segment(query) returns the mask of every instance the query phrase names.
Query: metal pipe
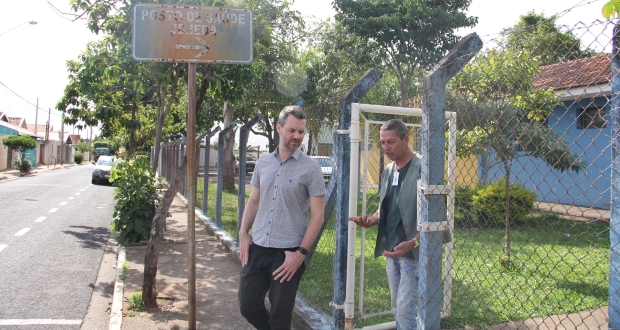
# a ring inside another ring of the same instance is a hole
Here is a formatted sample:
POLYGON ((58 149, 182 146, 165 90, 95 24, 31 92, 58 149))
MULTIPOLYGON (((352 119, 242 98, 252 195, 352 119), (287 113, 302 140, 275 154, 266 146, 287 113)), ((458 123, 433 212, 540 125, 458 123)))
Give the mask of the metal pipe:
MULTIPOLYGON (((356 244, 356 231, 357 225, 353 222, 349 221, 347 252, 347 268, 346 291, 344 307, 345 323, 345 330, 354 330, 354 300, 355 278, 356 244)), ((351 103, 351 110, 350 141, 351 141, 350 160, 359 159, 359 141, 360 137, 359 130, 359 105, 355 103, 351 103)), ((355 192, 358 186, 358 179, 359 167, 351 160, 350 167, 349 192, 355 192)), ((349 212, 350 216, 357 216, 357 194, 349 193, 349 212)))
POLYGON ((188 63, 188 106, 187 129, 187 176, 187 208, 188 216, 187 220, 188 236, 188 323, 189 329, 196 330, 196 267, 195 263, 196 259, 195 242, 195 212, 196 190, 196 138, 196 63, 188 63))

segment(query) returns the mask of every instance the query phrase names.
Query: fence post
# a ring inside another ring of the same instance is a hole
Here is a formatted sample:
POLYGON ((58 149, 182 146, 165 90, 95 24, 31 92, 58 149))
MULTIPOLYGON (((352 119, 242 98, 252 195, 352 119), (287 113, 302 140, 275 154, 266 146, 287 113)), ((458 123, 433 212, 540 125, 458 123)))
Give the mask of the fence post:
POLYGON ((222 162, 224 154, 224 142, 223 144, 224 135, 228 133, 231 130, 235 128, 237 124, 233 122, 232 124, 231 124, 219 133, 218 144, 218 164, 217 168, 218 172, 217 178, 218 178, 217 190, 216 205, 216 224, 217 228, 222 228, 222 207, 223 191, 222 193, 223 185, 223 166, 222 162))
MULTIPOLYGON (((446 83, 468 63, 482 47, 482 42, 476 34, 472 33, 460 40, 457 44, 423 79, 423 103, 421 151, 423 161, 421 179, 421 187, 427 187, 433 185, 444 185, 445 133, 445 111, 446 83)), ((417 320, 418 329, 422 330, 431 329, 440 329, 441 304, 443 292, 441 288, 442 278, 442 231, 420 231, 420 245, 417 320)), ((419 203, 419 221, 424 229, 424 223, 446 221, 446 207, 443 195, 435 194, 419 194, 420 198, 419 203)))
POLYGON ((620 132, 620 75, 620 24, 616 24, 614 28, 611 70, 612 80, 611 110, 612 150, 611 191, 611 208, 610 237, 610 266, 609 289, 609 303, 608 308, 609 320, 608 329, 620 329, 620 228, 620 139, 618 135, 620 132))
POLYGON ((210 132, 210 133, 205 136, 205 150, 204 161, 205 165, 203 185, 203 189, 202 210, 204 215, 208 217, 208 178, 209 172, 210 150, 210 139, 215 133, 219 132, 221 128, 218 125, 217 127, 210 132))
MULTIPOLYGON (((325 198, 327 206, 336 207, 336 242, 334 272, 334 292, 333 302, 334 310, 333 315, 335 328, 341 328, 346 321, 352 326, 353 321, 352 316, 349 320, 344 320, 344 312, 343 307, 345 303, 346 293, 348 231, 349 223, 348 219, 349 213, 348 207, 350 174, 350 138, 348 134, 336 134, 334 148, 336 163, 336 175, 330 178, 329 189, 325 198), (335 203, 330 203, 331 198, 335 199, 335 203)), ((349 130, 351 123, 351 103, 359 102, 366 94, 382 77, 378 70, 371 68, 360 79, 344 96, 340 103, 338 130, 349 130)), ((327 220, 332 211, 326 209, 325 216, 327 220)), ((354 301, 346 302, 352 304, 354 301)))
POLYGON ((239 167, 238 202, 238 211, 237 228, 237 232, 239 231, 245 205, 245 195, 246 173, 246 165, 247 145, 249 136, 249 132, 250 128, 260 121, 263 115, 259 114, 242 126, 240 130, 239 155, 239 167))

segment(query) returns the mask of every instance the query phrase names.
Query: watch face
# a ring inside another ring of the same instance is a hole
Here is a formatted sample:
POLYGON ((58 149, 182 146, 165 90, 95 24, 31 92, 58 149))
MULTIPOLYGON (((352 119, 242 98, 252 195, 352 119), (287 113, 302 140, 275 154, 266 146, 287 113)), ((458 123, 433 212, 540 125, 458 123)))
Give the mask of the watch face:
POLYGON ((306 256, 308 253, 308 252, 305 248, 301 247, 299 247, 298 250, 302 255, 306 256))

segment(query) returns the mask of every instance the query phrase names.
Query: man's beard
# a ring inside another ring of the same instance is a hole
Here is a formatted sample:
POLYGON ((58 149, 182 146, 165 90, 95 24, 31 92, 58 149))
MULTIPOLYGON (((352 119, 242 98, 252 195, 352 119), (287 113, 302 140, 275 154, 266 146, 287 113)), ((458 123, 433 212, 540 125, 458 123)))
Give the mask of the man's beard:
POLYGON ((290 151, 295 151, 301 145, 301 141, 297 140, 297 141, 293 139, 289 140, 283 139, 285 148, 290 151), (293 143, 298 143, 294 146, 293 147, 293 143))

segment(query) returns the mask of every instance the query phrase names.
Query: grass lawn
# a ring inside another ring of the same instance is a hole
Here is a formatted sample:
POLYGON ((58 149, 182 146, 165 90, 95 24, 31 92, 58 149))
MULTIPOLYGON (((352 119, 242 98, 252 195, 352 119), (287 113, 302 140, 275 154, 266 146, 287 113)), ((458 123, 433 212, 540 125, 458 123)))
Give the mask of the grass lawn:
MULTIPOLYGON (((609 269, 609 234, 602 225, 593 225, 561 219, 554 214, 538 212, 532 214, 527 222, 511 226, 511 262, 501 263, 499 257, 503 250, 505 233, 504 228, 467 227, 455 229, 454 270, 452 302, 452 317, 442 320, 441 328, 446 329, 462 328, 466 326, 479 327, 547 315, 570 313, 587 310, 607 305, 609 269)), ((335 220, 332 214, 301 283, 299 290, 328 314, 333 314, 329 303, 333 301, 334 281, 333 273, 335 242, 335 220)), ((376 227, 366 231, 365 262, 364 315, 389 311, 389 292, 385 271, 385 261, 383 257, 374 260, 373 255, 376 232, 376 227)), ((223 192, 222 221, 223 227, 236 238, 237 214, 237 194, 223 192)), ((394 320, 390 315, 363 320, 357 306, 358 292, 356 292, 356 327, 394 320)), ((209 217, 215 218, 216 185, 209 184, 209 217)), ((198 178, 198 207, 202 207, 202 179, 198 178)), ((361 246, 361 234, 358 230, 358 252, 361 246)), ((370 203, 367 210, 376 210, 376 204, 370 203)), ((357 280, 359 284, 359 262, 356 266, 357 280)))
MULTIPOLYGON (((462 328, 466 326, 481 327, 534 317, 577 312, 608 305, 609 249, 609 235, 604 226, 560 219, 556 214, 538 212, 531 215, 527 222, 511 226, 511 262, 501 263, 499 257, 505 245, 505 228, 455 228, 454 271, 452 290, 452 317, 442 320, 441 328, 446 329, 462 328)), ((333 314, 329 302, 333 301, 333 267, 335 232, 333 215, 318 245, 300 287, 301 291, 328 314, 333 314)), ((363 315, 390 311, 390 298, 385 271, 385 258, 373 259, 376 226, 366 231, 365 262, 365 293, 363 315)), ((358 305, 359 288, 356 288, 356 327, 392 321, 393 317, 388 315, 362 320, 358 305)), ((356 286, 359 282, 359 259, 356 268, 356 286)), ((361 245, 361 230, 358 230, 358 252, 361 245)), ((375 210, 377 205, 369 205, 368 210, 375 210)))
MULTIPOLYGON (((230 193, 223 191, 222 196, 222 228, 229 232, 230 235, 236 239, 237 237, 238 196, 238 192, 230 193)), ((208 183, 208 216, 215 221, 216 217, 216 201, 217 195, 216 184, 208 183)), ((202 204, 203 193, 204 191, 203 187, 204 183, 203 178, 198 178, 197 183, 197 201, 196 206, 201 209, 203 209, 202 204)), ((248 190, 245 191, 246 201, 249 196, 250 191, 248 190)))

